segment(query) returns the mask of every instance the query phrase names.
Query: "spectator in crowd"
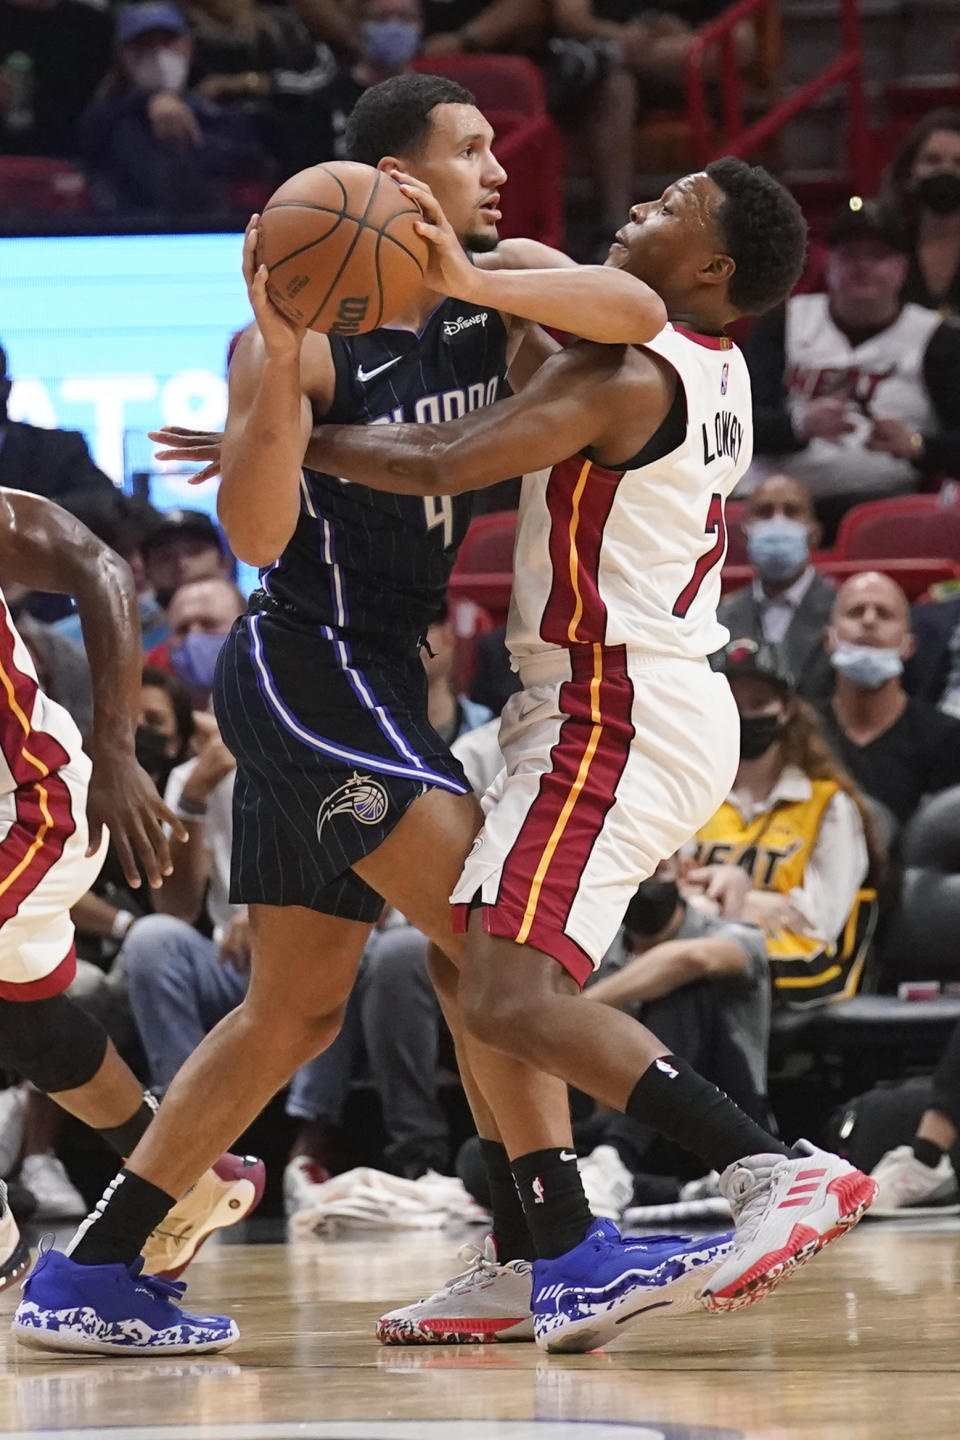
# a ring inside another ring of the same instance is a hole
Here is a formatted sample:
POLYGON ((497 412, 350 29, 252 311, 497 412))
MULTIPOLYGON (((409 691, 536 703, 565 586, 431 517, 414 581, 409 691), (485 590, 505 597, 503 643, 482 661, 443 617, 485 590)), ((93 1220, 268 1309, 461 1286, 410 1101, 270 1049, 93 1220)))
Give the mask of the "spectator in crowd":
MULTIPOLYGON (((767 1054, 771 1015, 770 981, 763 930, 754 925, 707 914, 682 897, 678 856, 660 863, 653 876, 642 883, 628 907, 621 932, 587 991, 589 999, 625 1010, 653 1030, 673 1054, 681 1056, 734 1099, 748 1114, 767 1127, 773 1122, 767 1099, 767 1054)), ((633 1197, 633 1176, 645 1171, 645 1157, 655 1134, 624 1115, 612 1114, 604 1121, 602 1144, 580 1164, 593 1212, 616 1219, 633 1197)))
POLYGON ((457 652, 456 633, 446 601, 440 616, 428 628, 423 656, 428 688, 428 719, 445 744, 450 744, 462 734, 475 729, 493 718, 491 710, 464 695, 459 695, 454 687, 457 652))
MULTIPOLYGON (((581 38, 603 39, 620 47, 632 72, 644 82, 644 95, 650 92, 656 104, 665 98, 674 103, 680 100, 688 50, 699 29, 714 19, 727 7, 726 0, 663 0, 650 8, 634 0, 553 0, 558 24, 563 33, 581 38)), ((752 26, 740 23, 735 32, 736 53, 741 66, 749 62, 755 49, 752 26)))
POLYGON ((499 715, 510 695, 522 689, 519 677, 511 668, 509 654, 506 648, 506 626, 499 626, 477 637, 475 652, 475 667, 470 689, 471 699, 487 708, 495 715, 499 715))
POLYGON ((833 697, 824 714, 826 733, 840 760, 865 793, 882 804, 903 826, 925 796, 960 783, 960 721, 907 694, 902 681, 904 663, 913 651, 909 605, 901 588, 890 577, 869 572, 852 577, 841 587, 836 599, 826 645, 837 677, 833 697))
MULTIPOLYGON (((99 489, 81 497, 71 497, 69 508, 96 536, 122 556, 131 569, 136 587, 143 648, 147 652, 165 640, 169 632, 165 607, 161 606, 147 576, 142 550, 148 538, 156 529, 166 527, 167 519, 144 499, 129 496, 117 489, 107 492, 99 489)), ((55 631, 81 646, 83 639, 79 616, 75 609, 69 615, 56 622, 55 631)))
POLYGON ((140 542, 145 578, 159 605, 167 610, 176 590, 186 583, 201 579, 226 578, 230 572, 231 561, 219 528, 205 512, 191 510, 175 509, 164 513, 161 522, 152 526, 140 542))
POLYGON ((938 706, 946 713, 960 719, 960 596, 953 587, 942 597, 936 596, 914 604, 911 613, 911 621, 916 647, 905 668, 904 685, 909 694, 938 706))
POLYGON ((836 593, 834 583, 818 574, 810 561, 810 553, 819 543, 821 531, 815 516, 812 496, 805 485, 786 474, 775 474, 762 481, 747 499, 741 521, 755 573, 751 586, 724 598, 717 614, 732 636, 746 636, 777 648, 785 672, 792 676, 797 693, 814 704, 827 698, 833 690, 833 674, 823 642, 836 593))
POLYGON ((871 1172, 880 1187, 870 1212, 878 1218, 909 1218, 918 1214, 937 1214, 936 1207, 958 1199, 958 1182, 950 1154, 960 1138, 960 1029, 957 1025, 933 1074, 931 1103, 922 1115, 911 1143, 893 1148, 884 1155, 871 1172))
POLYGON ((634 203, 633 131, 636 108, 636 84, 619 43, 600 36, 582 36, 560 33, 548 8, 534 0, 423 0, 425 38, 421 53, 426 57, 492 52, 528 54, 544 72, 548 109, 561 124, 575 127, 586 143, 594 192, 595 240, 605 255, 616 229, 623 225, 630 206, 634 203))
POLYGON ((77 120, 110 64, 112 24, 107 7, 78 0, 0 0, 0 153, 20 155, 69 156, 76 154, 77 120))
POLYGON ((116 22, 116 62, 82 120, 82 146, 94 198, 100 209, 130 213, 166 211, 199 215, 228 210, 227 183, 234 180, 261 177, 265 171, 265 156, 259 127, 250 116, 223 101, 211 85, 188 88, 193 46, 184 15, 168 0, 145 0, 120 11, 116 22))
POLYGON ((890 164, 885 179, 885 199, 906 228, 910 244, 910 263, 902 299, 938 310, 944 317, 960 312, 960 110, 939 109, 926 116, 907 137, 890 164))
POLYGON ((830 230, 826 294, 796 295, 756 324, 745 347, 753 385, 756 459, 745 481, 748 489, 773 468, 787 469, 811 489, 829 538, 841 514, 854 502, 915 490, 922 479, 939 473, 960 474, 960 330, 919 305, 902 303, 900 295, 909 264, 902 231, 871 202, 859 202, 859 208, 844 207, 830 230))
POLYGON ((79 432, 43 428, 11 420, 8 414, 8 403, 13 383, 5 350, 0 345, 0 486, 37 494, 71 508, 74 500, 81 500, 95 489, 110 493, 116 489, 110 480, 94 463, 84 438, 79 432))
POLYGON ((350 50, 331 69, 329 78, 313 95, 309 103, 310 124, 301 135, 302 154, 298 151, 295 137, 291 135, 287 153, 293 170, 314 163, 318 157, 345 158, 344 135, 347 118, 359 98, 368 87, 396 75, 407 72, 420 49, 423 32, 423 20, 420 0, 356 0, 353 10, 354 23, 350 50))
POLYGON ((857 986, 876 918, 875 892, 866 888, 869 872, 878 873, 882 858, 861 796, 824 741, 815 711, 795 695, 774 651, 748 638, 733 640, 725 649, 723 668, 731 684, 741 721, 740 763, 729 798, 696 836, 697 869, 686 878, 729 913, 764 929, 776 1000, 783 1005, 811 1005, 851 993, 857 986), (746 871, 752 883, 745 895, 738 869, 746 871))
POLYGON ((168 611, 170 638, 146 657, 148 663, 171 670, 185 684, 196 708, 203 709, 208 705, 217 660, 224 641, 235 620, 246 611, 246 601, 234 583, 222 576, 187 581, 174 592, 168 611))

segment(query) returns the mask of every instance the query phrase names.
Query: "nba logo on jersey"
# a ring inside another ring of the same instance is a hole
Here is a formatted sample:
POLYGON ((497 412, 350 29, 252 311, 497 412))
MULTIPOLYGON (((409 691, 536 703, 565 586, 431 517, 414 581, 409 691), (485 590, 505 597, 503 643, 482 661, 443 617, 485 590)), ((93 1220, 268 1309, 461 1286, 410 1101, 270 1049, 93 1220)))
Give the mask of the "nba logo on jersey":
POLYGON ((725 362, 721 370, 720 387, 720 392, 722 396, 726 395, 728 387, 729 374, 730 370, 729 362, 725 362))
POLYGON ((658 1070, 672 1079, 677 1078, 679 1073, 675 1068, 666 1061, 660 1058, 656 1058, 654 1064, 658 1070))
POLYGON ((537 1176, 532 1182, 531 1187, 534 1197, 534 1204, 545 1204, 545 1198, 544 1187, 541 1177, 537 1176))

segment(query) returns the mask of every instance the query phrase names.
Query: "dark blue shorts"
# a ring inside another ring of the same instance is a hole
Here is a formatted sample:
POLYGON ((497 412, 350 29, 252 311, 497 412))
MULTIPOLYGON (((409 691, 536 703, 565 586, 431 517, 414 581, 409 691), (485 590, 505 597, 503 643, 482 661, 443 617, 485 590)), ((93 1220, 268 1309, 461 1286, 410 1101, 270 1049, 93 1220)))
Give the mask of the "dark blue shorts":
POLYGON ((221 652, 213 693, 215 713, 225 742, 237 759, 230 899, 235 903, 303 906, 324 913, 367 922, 377 920, 383 899, 350 868, 378 847, 416 798, 433 785, 461 795, 470 791, 461 767, 427 720, 425 674, 416 646, 401 654, 385 653, 335 632, 262 610, 237 621, 221 652))

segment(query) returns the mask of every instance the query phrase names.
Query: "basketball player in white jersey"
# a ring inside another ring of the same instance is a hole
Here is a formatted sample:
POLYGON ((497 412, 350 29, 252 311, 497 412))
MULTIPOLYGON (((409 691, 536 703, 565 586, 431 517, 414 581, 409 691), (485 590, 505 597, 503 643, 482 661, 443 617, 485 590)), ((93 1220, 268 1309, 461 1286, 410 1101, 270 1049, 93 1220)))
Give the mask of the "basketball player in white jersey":
MULTIPOLYGON (((609 258, 661 294, 672 323, 643 347, 576 344, 548 360, 518 396, 449 424, 324 428, 314 433, 307 461, 352 482, 404 494, 453 495, 525 470, 507 645, 525 686, 505 708, 500 733, 506 768, 484 799, 485 820, 452 898, 468 940, 458 987, 464 1023, 476 1040, 548 1071, 671 1138, 723 1173, 721 1183, 738 1223, 733 1246, 696 1277, 705 1308, 724 1311, 751 1304, 858 1218, 875 1194, 873 1181, 804 1141, 792 1150, 769 1136, 630 1017, 593 1004, 575 993, 610 945, 637 884, 711 816, 728 792, 738 761, 738 722, 729 689, 705 659, 728 638, 715 619, 725 544, 724 503, 751 457, 751 399, 747 367, 723 329, 742 313, 760 313, 789 294, 802 266, 805 225, 793 199, 766 172, 729 158, 674 183, 659 201, 635 207, 609 258)), ((641 1298, 604 1221, 585 1228, 569 1150, 519 1151, 520 1118, 477 1069, 476 1078, 494 1110, 541 1258, 533 1266, 533 1319, 538 1342, 546 1349, 589 1349, 604 1344, 634 1315, 680 1299, 641 1298)))
MULTIPOLYGON (((136 594, 128 566, 63 508, 37 496, 5 489, 0 490, 0 573, 6 581, 75 596, 90 664, 94 701, 94 726, 89 759, 71 715, 40 690, 32 660, 0 592, 0 1067, 13 1070, 96 1131, 120 1156, 129 1154, 151 1121, 154 1109, 101 1026, 65 994, 77 970, 70 908, 90 889, 100 870, 110 834, 129 886, 141 886, 136 856, 151 887, 172 869, 164 821, 178 838, 186 839, 183 824, 165 807, 134 753, 142 661, 136 594)), ((209 1171, 171 1227, 177 1238, 153 1237, 147 1248, 155 1270, 184 1268, 206 1234, 250 1211, 263 1188, 263 1165, 247 1166, 237 1157, 223 1157, 220 1176, 209 1171)), ((29 1262, 0 1182, 0 1289, 14 1281, 29 1262)))

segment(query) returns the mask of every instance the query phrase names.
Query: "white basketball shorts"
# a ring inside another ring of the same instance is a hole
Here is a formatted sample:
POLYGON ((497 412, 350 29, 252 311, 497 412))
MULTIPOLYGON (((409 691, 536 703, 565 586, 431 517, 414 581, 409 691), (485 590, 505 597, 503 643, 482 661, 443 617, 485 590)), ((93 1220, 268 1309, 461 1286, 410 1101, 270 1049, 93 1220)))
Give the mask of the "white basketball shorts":
POLYGON ((466 932, 470 910, 480 905, 485 932, 532 946, 556 959, 582 985, 614 940, 635 889, 663 859, 673 854, 712 816, 729 793, 739 761, 739 720, 728 682, 704 661, 668 658, 593 644, 537 656, 520 667, 525 689, 509 698, 501 719, 500 740, 505 766, 482 800, 485 820, 451 899, 455 931, 466 932))
POLYGON ((68 911, 89 890, 100 871, 107 845, 106 833, 96 854, 87 858, 88 833, 86 807, 91 765, 85 754, 78 752, 59 768, 0 797, 0 998, 17 1001, 49 998, 68 988, 76 971, 73 925, 68 911))

